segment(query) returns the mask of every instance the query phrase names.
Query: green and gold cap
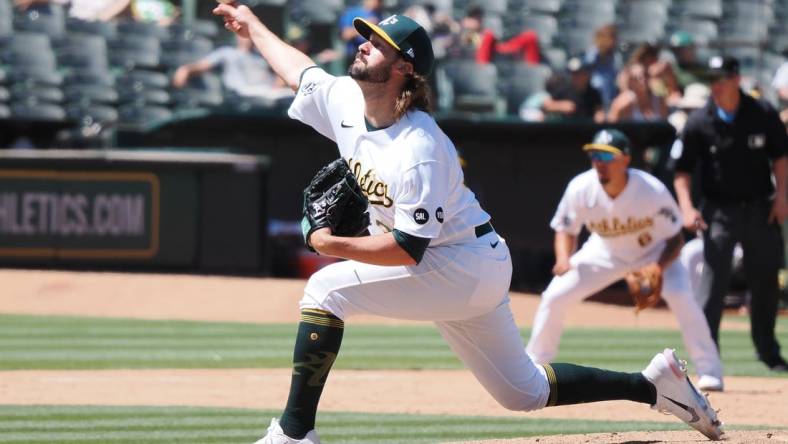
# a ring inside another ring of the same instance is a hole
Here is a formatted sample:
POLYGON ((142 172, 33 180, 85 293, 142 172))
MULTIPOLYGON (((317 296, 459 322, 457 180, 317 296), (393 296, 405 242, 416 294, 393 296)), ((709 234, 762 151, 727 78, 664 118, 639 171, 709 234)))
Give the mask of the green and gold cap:
POLYGON ((431 73, 434 62, 434 55, 431 41, 425 29, 412 19, 402 15, 393 15, 375 24, 361 18, 355 18, 353 22, 355 28, 361 36, 368 40, 373 32, 393 47, 408 61, 413 64, 416 73, 426 76, 431 73))
POLYGON ((627 136, 619 130, 613 129, 602 129, 595 134, 592 142, 583 146, 583 151, 602 151, 617 154, 630 155, 630 142, 627 136))

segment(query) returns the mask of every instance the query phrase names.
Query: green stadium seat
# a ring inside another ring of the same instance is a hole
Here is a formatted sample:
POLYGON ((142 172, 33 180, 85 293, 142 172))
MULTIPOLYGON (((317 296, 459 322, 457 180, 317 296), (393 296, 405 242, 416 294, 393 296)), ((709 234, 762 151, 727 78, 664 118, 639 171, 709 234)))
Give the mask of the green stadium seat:
POLYGON ((67 116, 64 109, 58 105, 38 101, 34 98, 30 98, 23 102, 12 102, 10 105, 10 113, 12 118, 23 120, 65 121, 67 116))
POLYGON ((18 11, 14 14, 13 25, 15 30, 19 31, 40 33, 48 35, 51 39, 59 39, 63 37, 65 33, 65 13, 61 5, 52 3, 41 5, 34 5, 24 11, 18 11))
POLYGON ((92 21, 87 21, 71 17, 69 17, 66 22, 66 28, 68 33, 72 33, 91 34, 103 36, 106 39, 114 39, 118 35, 116 22, 92 21))

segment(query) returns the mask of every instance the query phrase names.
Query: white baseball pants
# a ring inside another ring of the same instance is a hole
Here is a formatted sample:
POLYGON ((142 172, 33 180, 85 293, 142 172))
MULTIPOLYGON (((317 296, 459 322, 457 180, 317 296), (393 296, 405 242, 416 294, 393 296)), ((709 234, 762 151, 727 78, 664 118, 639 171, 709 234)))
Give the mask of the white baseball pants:
MULTIPOLYGON (((528 353, 534 361, 541 364, 551 362, 557 354, 563 327, 563 316, 568 307, 584 299, 623 278, 626 273, 640 268, 658 259, 662 249, 657 247, 653 252, 634 262, 626 262, 615 258, 602 256, 596 248, 583 248, 570 258, 571 269, 563 275, 554 277, 547 289, 543 292, 541 301, 535 317, 531 336, 527 348, 528 353)), ((710 375, 718 378, 722 377, 722 365, 717 348, 711 337, 709 328, 702 310, 695 300, 691 288, 687 269, 677 259, 664 272, 662 296, 676 317, 689 355, 694 364, 699 375, 710 375)))
POLYGON ((343 320, 358 314, 368 314, 400 319, 434 321, 440 333, 452 349, 490 394, 506 409, 526 411, 543 408, 548 401, 549 387, 543 368, 534 364, 525 352, 524 345, 509 306, 508 290, 512 271, 511 259, 505 241, 493 232, 478 238, 471 236, 465 243, 428 248, 421 263, 415 266, 379 266, 350 261, 330 265, 315 273, 308 281, 300 307, 327 310, 343 320))

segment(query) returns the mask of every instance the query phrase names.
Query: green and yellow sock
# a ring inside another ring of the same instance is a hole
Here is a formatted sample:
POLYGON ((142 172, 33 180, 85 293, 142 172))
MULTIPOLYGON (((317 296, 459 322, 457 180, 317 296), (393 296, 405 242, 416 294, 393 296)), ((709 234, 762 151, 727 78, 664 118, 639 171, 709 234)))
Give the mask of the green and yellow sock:
POLYGON ((558 363, 550 365, 543 365, 550 387, 550 395, 548 400, 547 407, 611 400, 628 400, 652 405, 656 403, 656 391, 653 385, 640 373, 628 373, 605 370, 571 364, 558 363))
POLYGON ((293 356, 293 372, 287 405, 280 420, 280 425, 287 436, 296 439, 302 439, 310 430, 314 429, 317 407, 329 372, 338 354, 344 331, 344 322, 329 312, 315 309, 302 309, 293 356))

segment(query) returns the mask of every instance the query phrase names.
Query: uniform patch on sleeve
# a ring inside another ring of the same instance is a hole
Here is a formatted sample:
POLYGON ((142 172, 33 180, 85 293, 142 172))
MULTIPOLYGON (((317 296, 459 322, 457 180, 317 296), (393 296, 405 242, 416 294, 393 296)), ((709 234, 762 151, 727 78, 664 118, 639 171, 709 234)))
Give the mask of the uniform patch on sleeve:
POLYGON ((442 208, 443 207, 438 207, 436 211, 436 219, 439 223, 443 223, 444 221, 444 212, 442 208))
POLYGON ((311 81, 304 85, 301 89, 301 91, 302 95, 307 96, 315 92, 316 91, 319 84, 318 82, 311 81))
POLYGON ((414 220, 417 224, 422 225, 426 224, 429 220, 429 215, 428 211, 422 208, 421 208, 414 210, 414 220))

